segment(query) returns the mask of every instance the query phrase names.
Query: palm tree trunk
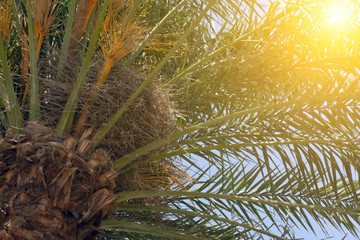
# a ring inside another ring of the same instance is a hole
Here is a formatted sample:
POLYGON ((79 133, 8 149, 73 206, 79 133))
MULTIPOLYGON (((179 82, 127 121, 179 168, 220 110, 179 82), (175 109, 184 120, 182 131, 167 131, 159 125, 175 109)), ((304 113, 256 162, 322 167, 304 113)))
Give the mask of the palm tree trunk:
POLYGON ((110 214, 113 209, 113 203, 116 197, 113 191, 117 174, 109 167, 107 159, 95 153, 90 155, 85 152, 90 149, 88 140, 77 141, 76 139, 53 134, 52 130, 38 123, 29 123, 26 128, 26 135, 19 135, 13 136, 9 130, 6 137, 0 141, 0 200, 2 204, 0 210, 0 239, 91 239, 98 235, 101 231, 96 227, 100 224, 100 220, 110 214))

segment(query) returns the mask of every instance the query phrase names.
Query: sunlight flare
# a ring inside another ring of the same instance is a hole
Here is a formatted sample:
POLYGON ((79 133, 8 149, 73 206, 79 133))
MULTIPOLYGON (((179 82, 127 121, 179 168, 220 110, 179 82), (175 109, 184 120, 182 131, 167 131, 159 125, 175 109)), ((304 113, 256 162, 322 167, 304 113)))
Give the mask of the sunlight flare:
POLYGON ((333 27, 340 27, 340 28, 354 24, 355 17, 356 15, 354 6, 346 1, 341 3, 340 2, 332 3, 334 4, 329 4, 326 8, 326 20, 327 24, 333 27))
POLYGON ((343 7, 333 7, 329 9, 328 20, 329 24, 338 24, 345 23, 351 18, 352 12, 347 9, 343 7))

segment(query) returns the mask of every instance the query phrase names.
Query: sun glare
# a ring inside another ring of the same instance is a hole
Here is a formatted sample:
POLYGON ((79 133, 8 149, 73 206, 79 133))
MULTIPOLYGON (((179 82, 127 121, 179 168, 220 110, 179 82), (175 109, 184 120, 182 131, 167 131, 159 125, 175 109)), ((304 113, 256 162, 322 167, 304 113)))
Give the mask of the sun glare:
POLYGON ((345 23, 349 21, 351 16, 351 11, 350 13, 349 9, 345 9, 344 7, 333 7, 329 9, 328 16, 328 20, 329 24, 341 24, 345 23))
MULTIPOLYGON (((327 18, 327 23, 330 25, 335 26, 333 25, 339 26, 343 26, 351 24, 355 14, 354 11, 354 6, 347 4, 343 2, 342 4, 340 3, 333 5, 329 5, 326 12, 327 18)), ((343 1, 338 1, 341 2, 343 1)))

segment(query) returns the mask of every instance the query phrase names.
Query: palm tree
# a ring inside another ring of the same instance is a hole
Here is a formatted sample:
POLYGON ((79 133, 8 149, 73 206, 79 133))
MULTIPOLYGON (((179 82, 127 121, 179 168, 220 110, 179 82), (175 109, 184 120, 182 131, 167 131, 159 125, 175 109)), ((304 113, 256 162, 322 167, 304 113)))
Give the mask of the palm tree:
MULTIPOLYGON (((93 239, 103 229, 108 234, 106 238, 163 239, 262 239, 268 237, 278 239, 293 238, 292 226, 315 230, 314 221, 325 231, 327 223, 357 235, 359 208, 358 127, 360 117, 358 109, 359 49, 356 39, 359 24, 353 24, 331 31, 335 26, 327 17, 330 5, 316 1, 289 1, 285 4, 276 1, 265 7, 258 1, 207 0, 203 1, 80 0, 58 1, 31 0, 13 1, 0 2, 0 50, 1 70, 0 81, 2 138, 0 144, 1 239, 93 239)), ((349 2, 349 21, 356 16, 358 4, 349 2)))

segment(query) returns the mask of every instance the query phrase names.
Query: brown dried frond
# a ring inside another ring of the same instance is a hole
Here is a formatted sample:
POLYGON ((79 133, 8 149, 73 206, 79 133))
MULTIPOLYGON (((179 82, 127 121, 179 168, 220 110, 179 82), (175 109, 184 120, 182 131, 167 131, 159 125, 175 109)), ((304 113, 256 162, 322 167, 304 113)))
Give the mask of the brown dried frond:
POLYGON ((74 19, 72 27, 71 39, 69 49, 70 55, 73 56, 75 55, 75 50, 79 44, 89 20, 90 17, 95 7, 98 3, 98 0, 80 0, 77 9, 74 19))
POLYGON ((0 1, 0 38, 1 36, 3 40, 5 40, 9 37, 13 27, 14 23, 14 21, 12 17, 12 7, 13 1, 11 0, 7 0, 9 1, 0 1))
MULTIPOLYGON (((87 5, 87 12, 86 10, 85 20, 82 27, 82 31, 84 32, 89 19, 95 7, 98 3, 100 1, 96 0, 89 0, 91 1, 86 1, 87 5)), ((78 10, 81 10, 78 7, 78 9, 77 15, 78 13, 80 14, 76 16, 79 17, 84 16, 82 12, 78 10)), ((80 1, 79 5, 83 3, 85 1, 80 1)))

